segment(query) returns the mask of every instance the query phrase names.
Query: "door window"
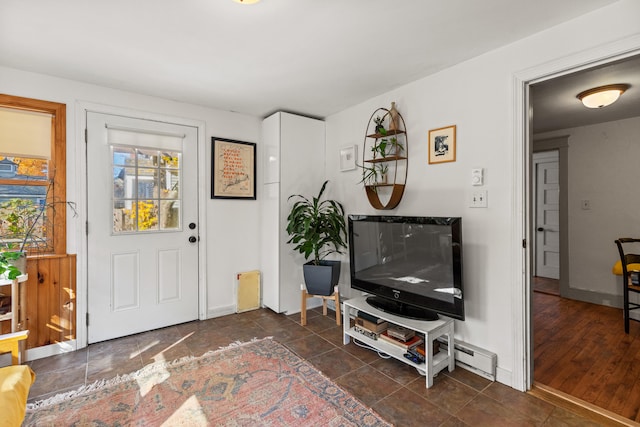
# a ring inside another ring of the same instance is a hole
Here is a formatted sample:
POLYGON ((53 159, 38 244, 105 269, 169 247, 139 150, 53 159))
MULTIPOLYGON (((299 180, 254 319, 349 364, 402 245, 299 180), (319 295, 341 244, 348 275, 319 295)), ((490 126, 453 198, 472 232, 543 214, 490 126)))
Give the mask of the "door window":
POLYGON ((181 152, 111 145, 113 192, 113 234, 162 231, 174 231, 181 230, 181 194, 180 187, 181 165, 181 152))

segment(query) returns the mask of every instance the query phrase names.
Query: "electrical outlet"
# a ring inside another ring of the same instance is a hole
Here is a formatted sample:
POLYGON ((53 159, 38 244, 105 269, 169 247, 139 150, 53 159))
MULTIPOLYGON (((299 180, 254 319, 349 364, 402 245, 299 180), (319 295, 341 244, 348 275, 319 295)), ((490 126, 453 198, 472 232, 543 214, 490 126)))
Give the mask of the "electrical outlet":
POLYGON ((488 190, 475 190, 470 193, 469 207, 476 208, 488 208, 488 199, 487 201, 488 194, 488 190))

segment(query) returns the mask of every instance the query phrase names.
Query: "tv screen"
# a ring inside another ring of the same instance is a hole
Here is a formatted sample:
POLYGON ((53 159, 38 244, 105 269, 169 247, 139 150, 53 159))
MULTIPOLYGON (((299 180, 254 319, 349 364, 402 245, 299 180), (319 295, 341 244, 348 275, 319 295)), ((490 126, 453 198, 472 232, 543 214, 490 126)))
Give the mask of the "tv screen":
POLYGON ((464 301, 463 297, 461 217, 427 217, 348 215, 351 287, 373 295, 366 300, 376 308, 403 316, 427 320, 437 318, 438 313, 457 319, 464 320, 464 301))

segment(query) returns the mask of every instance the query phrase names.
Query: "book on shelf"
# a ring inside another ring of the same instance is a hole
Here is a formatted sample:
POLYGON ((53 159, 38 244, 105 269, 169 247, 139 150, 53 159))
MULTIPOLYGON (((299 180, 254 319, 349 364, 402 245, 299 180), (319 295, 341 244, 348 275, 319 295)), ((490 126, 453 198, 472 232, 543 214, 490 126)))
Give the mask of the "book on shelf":
MULTIPOLYGON (((415 347, 415 350, 421 355, 426 357, 425 345, 424 342, 415 347)), ((434 340, 433 343, 433 354, 435 355, 439 353, 440 349, 440 343, 438 340, 434 340)))
POLYGON ((375 333, 379 333, 387 329, 389 325, 388 322, 384 321, 380 323, 375 323, 359 317, 356 317, 355 324, 360 327, 375 333))
POLYGON ((357 317, 364 319, 373 323, 380 323, 385 322, 385 320, 377 317, 366 312, 364 312, 360 310, 358 310, 357 315, 357 317))
POLYGON ((415 336, 411 338, 407 341, 403 341, 399 339, 393 337, 389 335, 388 330, 383 332, 379 336, 380 340, 386 341, 404 350, 415 347, 424 342, 422 338, 415 336))
POLYGON ((380 334, 361 327, 357 325, 353 326, 353 330, 359 334, 363 335, 373 340, 378 340, 380 334))
POLYGON ((415 331, 398 325, 391 325, 388 329, 388 334, 392 337, 397 338, 403 341, 407 341, 408 340, 416 335, 415 331))

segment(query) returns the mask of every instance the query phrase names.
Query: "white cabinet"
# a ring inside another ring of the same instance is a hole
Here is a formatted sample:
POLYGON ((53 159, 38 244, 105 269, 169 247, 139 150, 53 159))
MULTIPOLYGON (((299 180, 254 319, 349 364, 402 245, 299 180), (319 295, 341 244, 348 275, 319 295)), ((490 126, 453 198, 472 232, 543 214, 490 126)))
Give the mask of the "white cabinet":
POLYGON ((286 243, 288 239, 286 231, 287 218, 291 204, 288 200, 290 195, 297 193, 311 198, 318 193, 324 180, 325 172, 325 122, 288 113, 278 112, 264 119, 262 127, 263 180, 261 226, 261 245, 263 300, 263 305, 277 312, 294 313, 300 311, 300 286, 303 282, 302 265, 305 261, 303 256, 292 250, 292 246, 286 243))

